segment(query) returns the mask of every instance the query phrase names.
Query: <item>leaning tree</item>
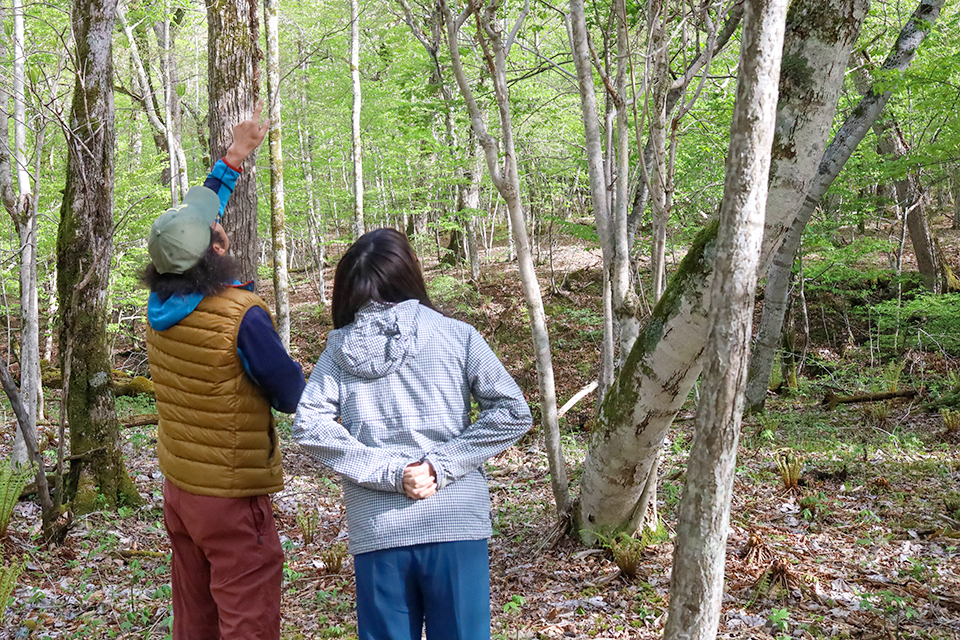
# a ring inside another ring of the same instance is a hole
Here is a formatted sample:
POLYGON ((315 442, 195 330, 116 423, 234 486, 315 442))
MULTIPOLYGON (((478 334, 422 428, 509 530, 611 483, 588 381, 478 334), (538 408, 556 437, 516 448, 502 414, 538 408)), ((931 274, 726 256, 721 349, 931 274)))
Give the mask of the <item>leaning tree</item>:
MULTIPOLYGON (((628 528, 635 519, 646 481, 671 423, 699 375, 707 330, 707 313, 716 248, 717 224, 713 221, 698 235, 630 352, 604 401, 591 439, 581 478, 580 506, 577 515, 581 537, 591 542, 599 535, 609 536, 628 528)), ((787 21, 761 262, 761 273, 801 207, 826 144, 849 55, 866 14, 867 0, 828 2, 821 0, 794 0, 787 21)))

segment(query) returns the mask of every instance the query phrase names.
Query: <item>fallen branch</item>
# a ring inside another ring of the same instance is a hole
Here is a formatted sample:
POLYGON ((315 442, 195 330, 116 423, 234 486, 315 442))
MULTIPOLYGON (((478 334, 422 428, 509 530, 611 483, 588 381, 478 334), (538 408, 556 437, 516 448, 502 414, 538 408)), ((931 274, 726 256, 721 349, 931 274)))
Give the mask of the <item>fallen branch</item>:
POLYGON ((863 394, 848 396, 839 396, 831 391, 826 395, 821 404, 831 410, 840 404, 870 402, 874 402, 887 400, 895 398, 912 398, 917 395, 917 391, 912 389, 907 390, 869 394, 863 394))
POLYGON ((558 420, 576 404, 580 400, 598 387, 598 381, 593 381, 587 385, 576 394, 566 403, 562 406, 558 412, 558 420))
POLYGON ((122 426, 128 428, 152 425, 157 425, 159 420, 159 415, 155 413, 153 414, 143 414, 131 416, 128 421, 124 422, 122 426))

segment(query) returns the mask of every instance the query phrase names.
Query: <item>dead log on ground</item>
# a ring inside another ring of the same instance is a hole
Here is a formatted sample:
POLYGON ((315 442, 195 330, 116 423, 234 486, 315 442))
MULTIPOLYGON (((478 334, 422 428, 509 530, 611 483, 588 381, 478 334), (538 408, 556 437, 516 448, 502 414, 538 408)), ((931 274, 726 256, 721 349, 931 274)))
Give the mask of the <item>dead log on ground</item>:
POLYGON ((870 402, 875 402, 898 398, 914 398, 917 394, 916 390, 910 389, 906 390, 868 394, 861 394, 849 396, 841 396, 837 395, 831 391, 825 396, 821 404, 831 410, 839 404, 870 402))

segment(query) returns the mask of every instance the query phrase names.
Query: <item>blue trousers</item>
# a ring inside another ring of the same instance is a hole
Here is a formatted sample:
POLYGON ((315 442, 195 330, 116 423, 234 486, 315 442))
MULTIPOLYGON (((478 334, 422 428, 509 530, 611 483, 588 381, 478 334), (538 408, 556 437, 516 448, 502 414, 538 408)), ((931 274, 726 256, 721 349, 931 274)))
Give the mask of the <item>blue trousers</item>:
POLYGON ((427 640, 490 640, 490 599, 488 543, 484 540, 424 544, 383 550, 356 555, 354 559, 356 583, 359 640, 419 640, 425 622, 427 640))

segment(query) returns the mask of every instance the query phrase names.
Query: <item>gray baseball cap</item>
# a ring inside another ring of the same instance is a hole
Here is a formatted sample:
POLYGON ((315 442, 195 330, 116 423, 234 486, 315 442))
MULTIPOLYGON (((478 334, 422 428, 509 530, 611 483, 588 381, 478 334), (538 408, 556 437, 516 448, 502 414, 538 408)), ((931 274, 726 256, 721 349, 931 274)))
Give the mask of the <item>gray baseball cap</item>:
POLYGON ((156 219, 151 228, 148 240, 148 251, 153 263, 160 274, 181 274, 196 265, 211 244, 211 227, 218 218, 220 203, 218 195, 212 190, 204 186, 195 186, 188 191, 180 205, 169 209, 156 219))

